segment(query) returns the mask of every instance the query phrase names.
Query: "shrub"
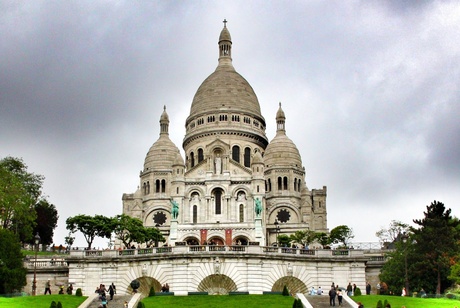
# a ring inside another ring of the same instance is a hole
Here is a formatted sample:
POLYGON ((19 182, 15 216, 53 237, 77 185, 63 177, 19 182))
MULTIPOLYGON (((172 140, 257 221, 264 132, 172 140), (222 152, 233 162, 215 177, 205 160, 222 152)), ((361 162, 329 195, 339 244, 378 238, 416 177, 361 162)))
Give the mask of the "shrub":
POLYGON ((50 308, 57 308, 57 305, 55 301, 52 301, 50 305, 50 308))
POLYGON ((383 307, 387 307, 388 303, 388 301, 386 298, 383 303, 383 307))
POLYGON ((57 307, 58 308, 62 308, 62 303, 59 301, 58 300, 57 307))
POLYGON ((145 305, 142 301, 138 303, 137 308, 145 308, 145 305))
POLYGON ((282 294, 284 296, 289 296, 289 292, 287 286, 285 285, 283 289, 282 294))
POLYGON ((361 289, 357 287, 354 292, 354 296, 361 296, 362 294, 361 290, 359 290, 361 289))
POLYGON ((380 299, 377 303, 377 304, 376 308, 384 308, 381 300, 380 299))
POLYGON ((81 288, 78 288, 76 291, 75 296, 80 296, 78 297, 82 296, 82 292, 81 288))
POLYGON ((150 297, 155 296, 155 291, 153 285, 150 289, 148 297, 149 296, 150 297))

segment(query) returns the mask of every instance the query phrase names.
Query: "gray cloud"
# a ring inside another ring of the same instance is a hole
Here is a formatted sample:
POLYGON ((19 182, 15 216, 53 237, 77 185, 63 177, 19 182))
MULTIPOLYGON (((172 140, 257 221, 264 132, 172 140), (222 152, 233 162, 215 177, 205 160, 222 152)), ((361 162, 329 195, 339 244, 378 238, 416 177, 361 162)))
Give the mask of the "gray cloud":
POLYGON ((310 189, 328 185, 329 228, 345 223, 355 229, 356 240, 375 241, 374 232, 394 219, 408 222, 421 216, 426 205, 436 198, 451 208, 460 195, 458 191, 460 164, 459 126, 460 6, 454 2, 363 2, 267 3, 238 1, 223 5, 211 2, 186 3, 173 1, 145 3, 122 1, 114 3, 89 1, 71 2, 32 2, 0 1, 0 158, 9 155, 23 157, 31 170, 46 176, 45 191, 58 209, 60 217, 55 242, 64 242, 66 218, 80 213, 113 215, 121 212, 121 194, 135 191, 146 152, 159 135, 159 118, 165 104, 171 119, 170 137, 180 149, 185 130, 184 125, 196 88, 217 66, 217 39, 225 17, 233 40, 233 62, 236 69, 249 81, 258 96, 267 124, 267 137, 274 138, 275 114, 281 100, 287 117, 287 134, 299 147, 307 173, 307 184, 310 189))

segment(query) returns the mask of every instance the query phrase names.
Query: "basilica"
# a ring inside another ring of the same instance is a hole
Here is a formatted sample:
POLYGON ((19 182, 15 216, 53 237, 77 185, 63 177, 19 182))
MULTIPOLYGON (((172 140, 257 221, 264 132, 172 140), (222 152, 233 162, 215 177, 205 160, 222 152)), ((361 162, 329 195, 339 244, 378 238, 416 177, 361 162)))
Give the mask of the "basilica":
MULTIPOLYGON (((123 194, 123 214, 139 218, 145 226, 158 228, 165 237, 167 245, 254 245, 269 246, 277 244, 277 236, 292 234, 299 230, 312 230, 318 232, 327 232, 326 185, 321 189, 309 189, 306 184, 306 171, 296 144, 287 136, 285 115, 280 102, 278 111, 267 124, 261 112, 259 101, 251 85, 235 69, 232 62, 232 40, 225 21, 218 42, 218 64, 216 69, 202 82, 193 99, 185 125, 186 131, 182 145, 185 157, 181 155, 179 149, 169 138, 169 116, 165 107, 160 119, 159 137, 148 150, 140 176, 140 184, 135 192, 123 194), (276 135, 270 142, 265 133, 266 125, 276 125, 276 135)), ((270 105, 275 102, 263 102, 270 105)))

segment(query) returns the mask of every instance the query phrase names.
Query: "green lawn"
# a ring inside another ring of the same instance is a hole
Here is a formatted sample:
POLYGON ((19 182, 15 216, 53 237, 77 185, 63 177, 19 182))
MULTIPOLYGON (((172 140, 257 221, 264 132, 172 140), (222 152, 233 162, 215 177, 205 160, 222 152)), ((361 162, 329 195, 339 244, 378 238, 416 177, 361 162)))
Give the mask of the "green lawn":
POLYGON ((438 299, 428 298, 419 298, 407 297, 395 296, 373 295, 368 296, 364 295, 362 296, 353 296, 352 299, 356 302, 361 301, 365 308, 372 308, 376 307, 378 301, 381 300, 383 305, 385 298, 388 302, 392 308, 401 308, 403 305, 407 308, 449 308, 460 307, 460 300, 455 300, 442 298, 438 299))
POLYGON ((275 308, 292 307, 295 298, 289 296, 275 295, 217 295, 213 296, 205 295, 191 295, 189 296, 156 296, 143 299, 142 301, 147 308, 164 307, 191 307, 198 308, 203 307, 212 308, 216 307, 235 308, 275 308))
POLYGON ((54 295, 45 295, 29 296, 9 298, 0 297, 0 307, 17 308, 49 308, 51 303, 53 300, 57 303, 59 300, 62 304, 63 308, 77 308, 87 297, 83 296, 79 297, 72 295, 61 295, 58 294, 54 295))

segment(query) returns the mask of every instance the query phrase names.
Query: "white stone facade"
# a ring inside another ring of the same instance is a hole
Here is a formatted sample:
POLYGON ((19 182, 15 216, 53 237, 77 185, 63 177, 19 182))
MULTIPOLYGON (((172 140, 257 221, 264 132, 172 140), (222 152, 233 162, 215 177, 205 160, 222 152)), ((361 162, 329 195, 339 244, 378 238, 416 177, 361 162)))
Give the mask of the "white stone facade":
POLYGON ((165 108, 160 120, 160 137, 149 149, 141 172, 139 189, 133 193, 123 195, 123 213, 141 219, 145 226, 158 227, 166 236, 168 244, 172 245, 176 242, 186 242, 190 244, 202 244, 212 242, 219 245, 258 243, 262 245, 272 245, 276 240, 276 220, 280 226, 279 233, 289 235, 296 231, 309 229, 320 232, 328 232, 327 226, 326 187, 310 190, 306 185, 305 170, 297 147, 286 135, 285 116, 280 104, 276 117, 277 133, 270 143, 265 134, 266 124, 256 95, 249 83, 234 70, 232 63, 232 43, 229 31, 225 24, 219 38, 219 63, 215 71, 201 84, 194 97, 186 123, 186 134, 182 145, 186 156, 184 160, 178 148, 169 138, 169 117, 165 108), (179 204, 179 215, 174 224, 171 214, 171 199, 179 204), (256 218, 255 208, 256 199, 262 202, 262 214, 256 218))

